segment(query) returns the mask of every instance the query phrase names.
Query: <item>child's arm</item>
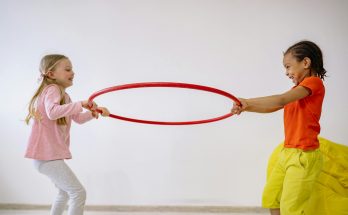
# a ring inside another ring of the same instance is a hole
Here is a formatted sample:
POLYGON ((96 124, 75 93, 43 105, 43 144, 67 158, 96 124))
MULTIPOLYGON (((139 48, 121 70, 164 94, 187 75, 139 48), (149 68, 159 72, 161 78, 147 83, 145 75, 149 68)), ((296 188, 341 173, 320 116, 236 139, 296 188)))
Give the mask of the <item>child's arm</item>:
POLYGON ((44 103, 46 112, 49 119, 54 120, 58 119, 62 117, 69 116, 82 112, 82 106, 83 108, 82 102, 76 102, 60 105, 61 93, 57 85, 53 85, 48 87, 46 93, 45 91, 44 99, 44 103))
POLYGON ((82 104, 82 106, 90 110, 90 111, 82 113, 80 113, 72 115, 72 120, 77 123, 80 124, 82 124, 94 118, 98 119, 99 115, 99 112, 96 111, 96 109, 100 110, 102 112, 100 114, 105 117, 110 115, 110 113, 108 109, 104 107, 96 107, 98 106, 94 103, 93 102, 93 107, 89 107, 88 105, 88 101, 83 101, 82 104))
POLYGON ((309 95, 310 95, 311 91, 308 89, 302 86, 298 86, 282 94, 263 97, 260 97, 248 99, 240 99, 242 104, 242 106, 237 106, 235 103, 232 109, 232 113, 237 114, 239 114, 244 111, 262 113, 268 113, 276 111, 283 108, 285 105, 290 103, 301 99, 309 95))
POLYGON ((92 112, 88 111, 86 112, 78 113, 71 116, 71 119, 75 122, 79 124, 82 124, 88 121, 89 121, 94 118, 94 116, 92 112))

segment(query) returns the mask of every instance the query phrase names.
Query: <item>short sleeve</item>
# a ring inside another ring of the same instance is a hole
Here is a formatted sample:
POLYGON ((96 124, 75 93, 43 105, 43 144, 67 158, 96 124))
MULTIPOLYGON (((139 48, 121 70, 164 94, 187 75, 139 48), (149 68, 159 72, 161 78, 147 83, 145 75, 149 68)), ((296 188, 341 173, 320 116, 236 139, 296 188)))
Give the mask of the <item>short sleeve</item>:
POLYGON ((314 95, 319 93, 323 91, 324 90, 324 86, 322 80, 318 77, 307 77, 309 78, 305 78, 299 85, 305 87, 311 91, 311 95, 314 95))

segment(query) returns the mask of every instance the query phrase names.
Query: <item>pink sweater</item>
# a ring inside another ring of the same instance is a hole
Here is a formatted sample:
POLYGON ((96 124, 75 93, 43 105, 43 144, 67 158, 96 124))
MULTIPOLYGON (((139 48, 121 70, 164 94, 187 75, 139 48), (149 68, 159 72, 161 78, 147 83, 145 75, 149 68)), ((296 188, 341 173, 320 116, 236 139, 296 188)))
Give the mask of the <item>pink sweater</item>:
POLYGON ((28 143, 27 149, 25 155, 26 158, 30 158, 38 160, 46 160, 69 159, 72 157, 69 149, 70 141, 70 134, 71 120, 72 120, 80 124, 87 122, 93 118, 93 117, 90 111, 82 113, 83 110, 81 102, 72 102, 68 94, 65 92, 65 98, 66 104, 62 105, 59 104, 61 96, 61 92, 57 85, 52 84, 45 87, 38 99, 36 110, 41 114, 41 119, 34 119, 34 121, 28 143), (67 125, 58 125, 56 120, 62 117, 66 117, 67 121, 67 125))

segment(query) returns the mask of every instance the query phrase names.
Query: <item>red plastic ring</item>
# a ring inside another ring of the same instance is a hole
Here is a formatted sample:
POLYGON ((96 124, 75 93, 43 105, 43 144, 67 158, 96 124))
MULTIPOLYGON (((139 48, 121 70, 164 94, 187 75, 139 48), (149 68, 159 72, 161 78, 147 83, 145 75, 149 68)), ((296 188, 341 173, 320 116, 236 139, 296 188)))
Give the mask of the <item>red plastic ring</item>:
MULTIPOLYGON (((206 91, 218 94, 226 97, 232 100, 239 105, 241 104, 239 100, 236 97, 229 93, 218 89, 206 86, 185 83, 169 82, 145 82, 141 83, 135 83, 116 86, 110 87, 96 92, 89 97, 89 102, 93 102, 93 99, 103 94, 115 91, 137 88, 156 87, 161 87, 182 88, 193 89, 197 90, 206 91)), ((137 119, 125 117, 113 114, 110 114, 109 117, 132 122, 148 124, 167 125, 185 125, 200 124, 213 122, 221 120, 229 117, 233 115, 233 113, 228 113, 226 114, 215 118, 205 119, 206 120, 188 121, 171 122, 163 121, 153 121, 137 119)), ((102 111, 96 110, 100 113, 102 111)))

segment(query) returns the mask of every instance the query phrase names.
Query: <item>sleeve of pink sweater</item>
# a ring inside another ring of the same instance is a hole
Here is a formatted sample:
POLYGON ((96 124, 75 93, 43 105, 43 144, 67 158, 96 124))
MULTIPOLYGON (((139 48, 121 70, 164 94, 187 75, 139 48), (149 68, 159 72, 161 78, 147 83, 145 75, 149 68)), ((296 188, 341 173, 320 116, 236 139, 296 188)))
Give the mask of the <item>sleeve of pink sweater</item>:
POLYGON ((50 85, 52 86, 48 86, 45 93, 46 93, 45 98, 44 96, 45 101, 44 102, 47 115, 50 120, 54 120, 58 119, 62 117, 70 116, 70 117, 74 115, 79 114, 83 111, 81 102, 74 102, 61 105, 60 104, 61 92, 59 88, 55 85, 50 85))
POLYGON ((86 111, 88 112, 80 113, 72 115, 72 120, 77 123, 80 124, 82 124, 93 119, 93 116, 91 112, 90 111, 86 111))

